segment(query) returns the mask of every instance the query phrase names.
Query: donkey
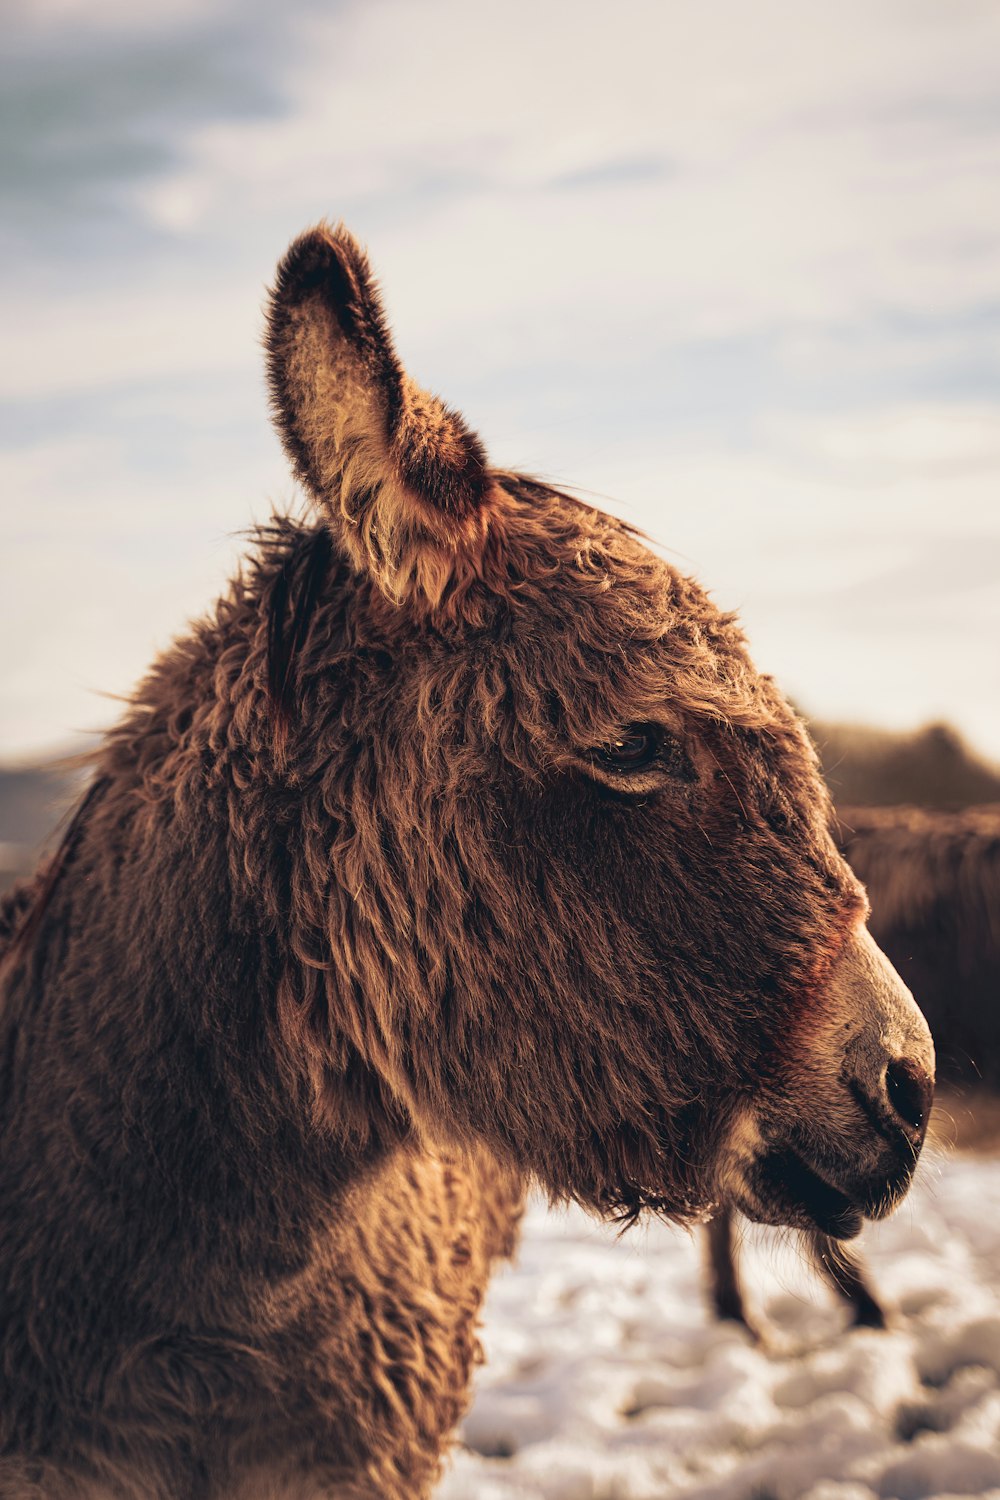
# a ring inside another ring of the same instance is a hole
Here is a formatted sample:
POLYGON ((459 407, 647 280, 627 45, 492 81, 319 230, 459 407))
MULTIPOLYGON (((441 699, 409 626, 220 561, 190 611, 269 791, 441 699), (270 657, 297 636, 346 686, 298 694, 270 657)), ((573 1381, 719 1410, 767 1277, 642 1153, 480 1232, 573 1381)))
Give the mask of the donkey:
POLYGON ((462 418, 413 383, 398 363, 366 257, 345 231, 321 225, 294 243, 279 266, 267 316, 267 361, 276 425, 316 516, 274 522, 213 612, 162 655, 96 756, 93 779, 45 876, 12 903, 3 980, 0 1179, 0 1497, 151 1500, 411 1500, 428 1495, 467 1397, 479 1308, 493 1261, 511 1252, 526 1185, 628 1222, 646 1210, 690 1223, 728 1202, 755 1218, 850 1236, 905 1192, 923 1139, 934 1069, 931 1038, 908 992, 865 931, 865 895, 829 837, 827 797, 804 728, 771 682, 753 671, 738 626, 619 522, 528 478, 494 468, 462 418))
MULTIPOLYGON (((1000 1087, 1000 804, 948 812, 912 806, 846 808, 837 818, 840 848, 866 887, 871 904, 871 930, 891 961, 912 983, 935 1040, 938 1076, 961 1096, 972 1090, 979 1106, 1000 1087)), ((847 1305, 853 1326, 885 1328, 887 1317, 857 1252, 818 1230, 805 1236, 805 1246, 819 1273, 847 1305)), ((732 1211, 723 1207, 706 1226, 706 1269, 711 1302, 718 1317, 742 1323, 755 1337, 758 1331, 747 1311, 739 1277, 732 1211)), ((921 756, 926 745, 958 745, 953 733, 932 729, 902 742, 921 756)), ((936 796, 947 798, 959 790, 957 783, 936 788, 936 796)), ((955 762, 961 779, 974 764, 967 760, 955 762)))

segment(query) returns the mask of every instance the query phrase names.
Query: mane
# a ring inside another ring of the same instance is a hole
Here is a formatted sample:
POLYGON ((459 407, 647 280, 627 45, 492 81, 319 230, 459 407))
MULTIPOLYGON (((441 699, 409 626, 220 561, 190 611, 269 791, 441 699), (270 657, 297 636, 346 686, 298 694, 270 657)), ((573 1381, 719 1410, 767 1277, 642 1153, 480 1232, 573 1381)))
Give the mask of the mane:
POLYGON ((43 877, 41 872, 37 872, 31 876, 19 880, 0 895, 0 962, 1 962, 27 912, 34 902, 43 877))
MULTIPOLYGON (((308 635, 310 624, 328 572, 333 552, 333 539, 327 527, 321 526, 315 531, 295 531, 266 597, 267 652, 266 669, 267 694, 274 719, 277 742, 283 742, 290 722, 298 654, 308 635)), ((258 530, 258 539, 264 541, 285 536, 284 529, 276 525, 258 530)))
MULTIPOLYGON (((287 518, 276 518, 272 523, 255 528, 252 534, 264 556, 280 548, 285 555, 265 590, 264 601, 267 637, 266 688, 275 728, 275 740, 279 755, 291 720, 298 652, 305 641, 331 560, 334 540, 326 526, 305 530, 287 518)), ((92 809, 109 785, 109 777, 97 774, 73 810, 62 821, 62 832, 50 857, 33 874, 0 896, 0 966, 6 966, 28 947, 46 913, 62 875, 72 859, 77 840, 92 809)), ((99 748, 68 762, 80 768, 100 762, 99 748)), ((137 693, 130 701, 140 701, 137 693)))

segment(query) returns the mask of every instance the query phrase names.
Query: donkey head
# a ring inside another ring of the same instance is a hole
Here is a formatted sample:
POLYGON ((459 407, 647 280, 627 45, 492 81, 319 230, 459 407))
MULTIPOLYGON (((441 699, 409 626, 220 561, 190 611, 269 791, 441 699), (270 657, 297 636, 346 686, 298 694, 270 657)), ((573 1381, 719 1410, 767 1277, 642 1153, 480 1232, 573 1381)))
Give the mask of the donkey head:
POLYGON ((433 1137, 486 1145, 549 1188, 606 1212, 633 1214, 647 1205, 682 1219, 733 1201, 752 1217, 848 1234, 905 1190, 923 1138, 932 1090, 933 1053, 927 1028, 907 991, 865 932, 866 897, 829 837, 830 807, 805 730, 770 680, 755 673, 736 623, 618 521, 533 481, 489 468, 483 448, 458 415, 413 384, 396 359, 366 259, 345 231, 321 226, 295 242, 280 266, 268 314, 269 371, 276 422, 295 469, 323 513, 323 544, 340 562, 319 587, 295 668, 295 693, 277 762, 302 799, 291 888, 285 998, 328 1088, 349 1091, 353 1065, 375 1075, 409 1125, 433 1137))

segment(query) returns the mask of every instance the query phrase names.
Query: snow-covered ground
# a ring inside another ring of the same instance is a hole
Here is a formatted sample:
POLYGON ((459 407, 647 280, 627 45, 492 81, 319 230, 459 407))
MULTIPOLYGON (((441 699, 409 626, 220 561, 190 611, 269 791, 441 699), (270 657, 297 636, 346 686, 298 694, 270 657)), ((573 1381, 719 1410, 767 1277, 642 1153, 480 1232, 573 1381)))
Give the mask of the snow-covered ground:
POLYGON ((704 1303, 700 1239, 657 1223, 617 1237, 579 1212, 550 1212, 539 1202, 528 1213, 518 1262, 495 1278, 485 1312, 486 1355, 459 1448, 439 1492, 441 1500, 794 1500, 908 1500, 961 1495, 1000 1499, 1000 1159, 940 1155, 926 1163, 910 1196, 894 1219, 866 1230, 862 1242, 875 1284, 894 1312, 891 1332, 845 1331, 846 1315, 812 1273, 793 1236, 748 1230, 742 1260, 746 1288, 769 1326, 768 1347, 755 1346, 738 1328, 713 1322, 704 1303))

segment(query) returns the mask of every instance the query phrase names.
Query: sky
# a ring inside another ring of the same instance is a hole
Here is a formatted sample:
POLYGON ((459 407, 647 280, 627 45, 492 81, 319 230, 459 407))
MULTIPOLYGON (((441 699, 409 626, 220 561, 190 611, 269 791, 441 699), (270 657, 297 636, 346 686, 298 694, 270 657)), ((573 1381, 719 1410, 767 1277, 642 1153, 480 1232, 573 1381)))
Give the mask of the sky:
POLYGON ((464 412, 497 464, 538 473, 633 521, 744 620, 756 660, 813 716, 905 728, 947 717, 992 759, 1000 755, 1000 9, 990 0, 619 0, 507 0, 502 8, 452 0, 144 0, 7 0, 0 100, 0 328, 0 495, 5 543, 0 551, 0 760, 44 754, 108 722, 152 656, 217 596, 253 522, 299 502, 267 414, 260 347, 263 299, 275 262, 292 236, 322 216, 343 220, 370 247, 402 358, 418 380, 464 412))

